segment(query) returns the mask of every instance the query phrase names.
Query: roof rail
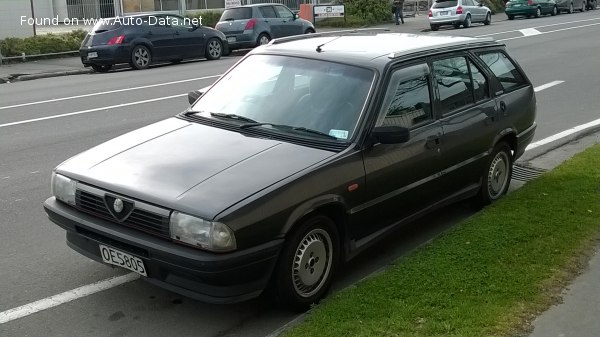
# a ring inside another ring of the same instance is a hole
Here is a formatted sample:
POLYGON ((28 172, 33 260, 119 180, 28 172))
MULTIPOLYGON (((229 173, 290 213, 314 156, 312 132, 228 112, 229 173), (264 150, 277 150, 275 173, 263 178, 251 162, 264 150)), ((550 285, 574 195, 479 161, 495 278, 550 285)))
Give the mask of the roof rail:
MULTIPOLYGON (((491 37, 484 37, 482 38, 473 38, 473 41, 464 43, 457 46, 454 42, 439 44, 435 47, 440 51, 444 51, 448 48, 461 47, 482 47, 500 44, 491 37)), ((388 56, 389 60, 408 55, 404 50, 399 52, 391 52, 388 56)), ((412 50, 410 54, 417 53, 424 50, 428 50, 430 48, 418 48, 413 50, 412 50)))
POLYGON ((365 28, 361 29, 357 29, 345 30, 312 33, 292 36, 279 38, 271 40, 268 45, 273 45, 288 42, 294 41, 314 38, 326 36, 337 35, 346 35, 355 33, 374 32, 390 32, 391 30, 387 28, 365 28))

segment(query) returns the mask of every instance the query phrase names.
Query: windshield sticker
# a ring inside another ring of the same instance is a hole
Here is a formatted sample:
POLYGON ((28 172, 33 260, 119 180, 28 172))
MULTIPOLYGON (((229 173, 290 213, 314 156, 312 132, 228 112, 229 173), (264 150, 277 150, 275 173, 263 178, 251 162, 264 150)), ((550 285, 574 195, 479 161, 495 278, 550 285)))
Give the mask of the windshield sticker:
POLYGON ((329 131, 329 135, 333 136, 340 139, 346 139, 348 138, 348 134, 349 132, 345 130, 340 130, 332 129, 329 131))

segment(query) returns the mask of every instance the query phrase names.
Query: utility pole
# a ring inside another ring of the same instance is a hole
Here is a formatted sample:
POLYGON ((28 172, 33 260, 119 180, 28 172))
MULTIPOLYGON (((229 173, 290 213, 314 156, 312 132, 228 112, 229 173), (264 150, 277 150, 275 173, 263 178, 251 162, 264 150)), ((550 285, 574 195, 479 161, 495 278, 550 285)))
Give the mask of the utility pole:
POLYGON ((34 4, 34 0, 30 0, 31 10, 31 14, 33 21, 33 35, 36 36, 36 24, 35 19, 34 4))

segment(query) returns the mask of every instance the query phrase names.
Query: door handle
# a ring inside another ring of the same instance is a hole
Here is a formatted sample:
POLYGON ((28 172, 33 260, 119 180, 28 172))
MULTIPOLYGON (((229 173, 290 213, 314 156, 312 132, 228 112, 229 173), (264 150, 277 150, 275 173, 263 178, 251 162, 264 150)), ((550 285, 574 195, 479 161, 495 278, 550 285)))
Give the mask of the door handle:
POLYGON ((440 143, 440 136, 438 135, 434 135, 436 136, 431 136, 427 137, 425 145, 427 149, 434 149, 438 147, 440 143))
POLYGON ((506 103, 503 101, 501 101, 500 104, 500 108, 502 112, 506 112, 506 103))

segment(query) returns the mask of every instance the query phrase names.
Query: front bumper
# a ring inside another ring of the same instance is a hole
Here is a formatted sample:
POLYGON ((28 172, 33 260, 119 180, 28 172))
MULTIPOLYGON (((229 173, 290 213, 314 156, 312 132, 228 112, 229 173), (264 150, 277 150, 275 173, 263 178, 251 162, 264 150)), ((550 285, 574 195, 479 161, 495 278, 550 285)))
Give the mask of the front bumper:
POLYGON ((99 248, 99 244, 107 245, 136 256, 144 261, 148 276, 144 280, 163 288, 191 298, 210 303, 232 303, 246 300, 260 295, 267 284, 273 271, 284 239, 275 240, 244 250, 221 254, 212 253, 185 246, 104 220, 79 211, 51 197, 44 202, 44 208, 50 220, 67 231, 67 243, 69 247, 94 260, 102 262, 99 248))

